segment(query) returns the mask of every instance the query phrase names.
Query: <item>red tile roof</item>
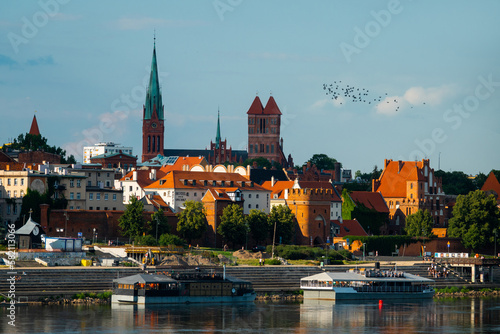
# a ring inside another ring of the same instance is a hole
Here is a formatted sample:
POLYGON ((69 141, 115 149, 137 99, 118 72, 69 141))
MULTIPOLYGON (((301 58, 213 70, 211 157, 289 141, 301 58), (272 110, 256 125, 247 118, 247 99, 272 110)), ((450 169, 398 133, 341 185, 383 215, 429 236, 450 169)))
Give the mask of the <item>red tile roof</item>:
POLYGON ((218 188, 214 188, 212 189, 208 189, 202 200, 204 202, 213 200, 220 201, 232 201, 228 194, 222 189, 218 188))
MULTIPOLYGON (((299 181, 300 188, 305 189, 305 188, 312 189, 332 189, 333 199, 331 200, 340 202, 341 198, 339 197, 331 183, 326 181, 299 181)), ((261 186, 272 191, 272 194, 278 194, 279 198, 284 198, 284 189, 290 189, 294 186, 294 181, 275 181, 274 186, 271 186, 271 181, 265 181, 261 186)))
MULTIPOLYGON (((150 179, 151 169, 138 169, 137 171, 136 169, 137 175, 137 180, 135 180, 141 188, 144 188, 149 185, 153 183, 155 181, 150 179)), ((134 171, 129 171, 125 176, 120 179, 120 181, 129 181, 126 179, 133 180, 133 177, 134 171)), ((166 175, 166 173, 161 170, 156 170, 156 180, 160 179, 166 175)))
POLYGON ((368 235, 361 225, 357 220, 344 220, 341 222, 338 220, 332 220, 331 222, 335 224, 340 227, 340 232, 335 236, 338 237, 344 237, 349 235, 356 236, 368 236, 368 235))
POLYGON ((385 198, 390 197, 406 197, 406 181, 425 181, 426 179, 423 174, 423 163, 414 161, 402 161, 401 169, 399 169, 399 161, 390 161, 383 171, 383 172, 380 178, 380 185, 376 191, 381 193, 385 198))
POLYGON ((349 194, 351 198, 355 203, 359 203, 370 209, 372 209, 378 212, 385 213, 389 213, 389 209, 383 197, 380 193, 376 192, 360 191, 354 191, 349 194))
POLYGON ((268 101, 263 111, 263 114, 270 115, 280 115, 282 114, 275 101, 273 97, 271 96, 268 101))
POLYGON ((207 164, 205 157, 201 156, 203 157, 195 156, 197 157, 178 157, 174 164, 170 165, 166 165, 162 167, 161 168, 160 170, 166 174, 168 172, 174 170, 182 170, 184 165, 188 165, 189 167, 190 168, 194 166, 199 164, 203 166, 207 164))
POLYGON ((260 99, 257 95, 254 100, 247 113, 249 115, 258 115, 263 114, 264 108, 260 99))
POLYGON ((497 200, 500 200, 500 184, 498 180, 493 172, 490 172, 481 190, 486 192, 487 191, 492 191, 496 192, 497 196, 497 200))

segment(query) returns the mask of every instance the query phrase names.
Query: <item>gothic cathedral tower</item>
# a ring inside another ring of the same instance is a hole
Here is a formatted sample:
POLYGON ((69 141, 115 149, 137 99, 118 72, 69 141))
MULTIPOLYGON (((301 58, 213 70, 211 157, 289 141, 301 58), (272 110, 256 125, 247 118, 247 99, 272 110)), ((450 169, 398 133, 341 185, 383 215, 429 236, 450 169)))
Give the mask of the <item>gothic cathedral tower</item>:
POLYGON ((156 55, 155 45, 154 45, 151 69, 150 79, 147 91, 145 103, 143 107, 143 123, 142 132, 143 136, 142 153, 142 162, 149 160, 159 155, 163 155, 164 147, 164 107, 162 103, 162 98, 160 90, 158 73, 156 55))
POLYGON ((286 166, 286 160, 282 151, 282 142, 280 142, 280 133, 281 113, 272 95, 264 108, 258 96, 254 100, 247 113, 248 117, 248 159, 263 157, 267 159, 271 162, 276 162, 283 166, 286 166))

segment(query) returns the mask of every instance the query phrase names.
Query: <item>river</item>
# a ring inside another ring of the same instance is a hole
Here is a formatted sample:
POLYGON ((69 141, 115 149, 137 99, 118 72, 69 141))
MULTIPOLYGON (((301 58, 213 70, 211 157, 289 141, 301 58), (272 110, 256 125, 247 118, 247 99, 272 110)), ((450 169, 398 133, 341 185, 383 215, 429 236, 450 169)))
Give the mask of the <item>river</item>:
POLYGON ((0 332, 5 333, 191 333, 314 333, 429 333, 500 333, 500 298, 457 299, 440 299, 411 303, 385 303, 379 306, 378 302, 358 303, 290 303, 271 303, 258 302, 247 304, 232 305, 216 304, 155 306, 139 307, 135 306, 85 305, 19 306, 15 310, 15 327, 9 325, 8 312, 7 308, 1 308, 0 332))

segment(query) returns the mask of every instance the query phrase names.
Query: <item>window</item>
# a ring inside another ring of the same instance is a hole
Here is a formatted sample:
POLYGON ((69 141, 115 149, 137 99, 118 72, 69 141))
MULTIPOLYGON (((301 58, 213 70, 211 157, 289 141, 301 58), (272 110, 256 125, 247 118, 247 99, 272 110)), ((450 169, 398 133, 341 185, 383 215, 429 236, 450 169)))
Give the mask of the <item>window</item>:
POLYGON ((100 210, 100 207, 96 207, 96 210, 100 210))
POLYGON ((71 188, 74 187, 74 181, 72 178, 70 181, 70 186, 71 188))
POLYGON ((186 197, 189 197, 189 192, 187 192, 186 195, 186 197))
POLYGON ((188 184, 188 180, 184 180, 184 185, 187 186, 188 184))
POLYGON ((81 198, 81 194, 79 191, 76 195, 76 197, 79 201, 81 198))
POLYGON ((24 197, 24 192, 22 189, 20 192, 20 196, 23 197, 24 197))
POLYGON ((194 194, 194 197, 198 196, 197 195, 196 191, 194 194))
POLYGON ((132 192, 133 191, 133 187, 131 186, 129 186, 129 191, 132 192))
POLYGON ((74 193, 72 192, 70 192, 70 200, 73 200, 74 198, 74 193))
POLYGON ((213 181, 212 183, 212 187, 213 185, 214 187, 217 185, 216 181, 213 181))
POLYGON ((113 194, 113 200, 116 201, 117 197, 117 195, 115 194, 113 194))
POLYGON ((11 180, 9 177, 7 180, 7 185, 11 186, 9 185, 11 185, 11 180))
POLYGON ((108 207, 104 207, 104 210, 108 210, 108 207))
POLYGON ((259 209, 259 205, 257 203, 256 205, 256 209, 259 209))
MULTIPOLYGON (((271 153, 274 153, 274 144, 271 144, 271 153)), ((274 130, 274 129, 273 128, 273 130, 274 130)))
POLYGON ((248 204, 248 208, 251 209, 251 204, 248 204))
POLYGON ((248 198, 251 198, 252 196, 251 192, 249 195, 248 193, 248 198))
POLYGON ((24 179, 20 179, 20 185, 23 186, 24 184, 24 179))
POLYGON ((91 206, 90 205, 89 210, 93 210, 93 207, 91 206))
POLYGON ((90 179, 87 183, 87 187, 88 185, 90 188, 91 184, 91 182, 90 179))
POLYGON ((11 191, 9 191, 11 190, 7 191, 7 195, 9 199, 11 196, 11 191))
POLYGON ((18 185, 17 184, 17 178, 14 178, 14 186, 18 185))
POLYGON ((266 145, 266 153, 269 153, 269 145, 266 145))
POLYGON ((14 190, 14 197, 17 197, 17 190, 14 190))
POLYGON ((73 210, 73 206, 70 206, 69 209, 72 210, 73 210))
POLYGON ((93 193, 89 193, 89 200, 93 200, 93 193))
POLYGON ((221 181, 221 186, 224 187, 225 185, 225 181, 221 181))
POLYGON ((259 194, 256 194, 256 198, 259 198, 259 194))
POLYGON ((77 206, 76 209, 79 210, 80 210, 80 206, 77 206))
POLYGON ((101 198, 101 194, 100 193, 96 193, 96 200, 100 200, 101 198))
POLYGON ((108 198, 108 194, 104 194, 104 200, 106 200, 107 202, 108 198))
POLYGON ((77 187, 80 188, 81 186, 81 180, 77 180, 77 187))
POLYGON ((110 175, 109 171, 107 174, 107 177, 111 176, 110 175))

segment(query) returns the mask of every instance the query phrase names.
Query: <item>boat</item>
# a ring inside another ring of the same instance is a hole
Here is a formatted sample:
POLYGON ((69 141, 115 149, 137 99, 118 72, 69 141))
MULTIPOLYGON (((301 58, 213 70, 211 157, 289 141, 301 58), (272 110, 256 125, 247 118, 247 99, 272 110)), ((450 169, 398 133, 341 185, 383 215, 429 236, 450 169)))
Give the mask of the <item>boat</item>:
POLYGON ((256 294, 250 282, 217 273, 207 273, 196 271, 194 272, 189 272, 166 274, 138 274, 113 280, 113 288, 112 303, 117 304, 171 304, 194 303, 224 303, 251 302, 255 300, 256 294))
POLYGON ((362 268, 360 269, 351 269, 346 272, 325 272, 302 278, 299 285, 304 292, 304 299, 329 300, 402 300, 423 299, 432 298, 434 294, 434 289, 430 286, 434 281, 430 279, 396 270, 391 270, 369 269, 362 268))

